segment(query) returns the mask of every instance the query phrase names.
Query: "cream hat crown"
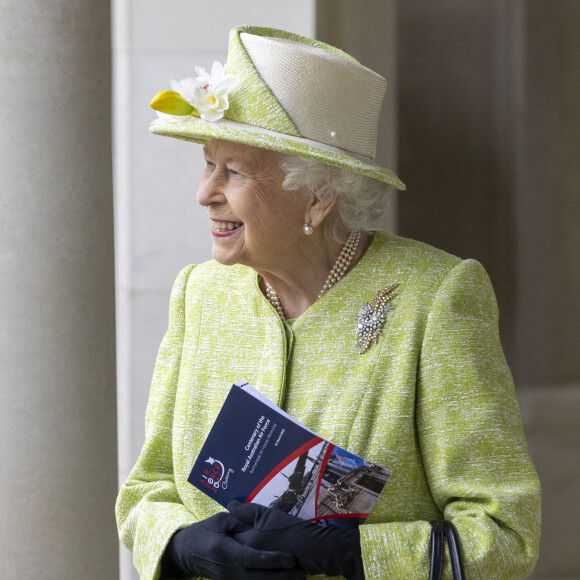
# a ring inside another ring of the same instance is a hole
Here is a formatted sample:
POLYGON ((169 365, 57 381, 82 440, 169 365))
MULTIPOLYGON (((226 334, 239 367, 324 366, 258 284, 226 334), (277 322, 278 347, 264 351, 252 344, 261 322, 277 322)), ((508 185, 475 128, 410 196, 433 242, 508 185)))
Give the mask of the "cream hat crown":
MULTIPOLYGON (((231 31, 225 79, 221 86, 236 86, 229 92, 223 91, 211 100, 218 107, 217 98, 224 109, 220 120, 206 120, 194 107, 191 114, 175 116, 164 115, 150 126, 153 133, 201 143, 214 139, 222 139, 306 157, 380 180, 402 190, 405 186, 392 171, 374 164, 379 116, 387 84, 385 79, 341 50, 321 42, 277 29, 241 25, 231 31)), ((157 96, 152 103, 153 107, 164 112, 163 105, 166 91, 157 96)), ((197 78, 197 94, 208 88, 203 75, 197 78)), ((182 81, 174 85, 178 90, 186 84, 182 81)), ((176 99, 181 97, 171 92, 176 99)))

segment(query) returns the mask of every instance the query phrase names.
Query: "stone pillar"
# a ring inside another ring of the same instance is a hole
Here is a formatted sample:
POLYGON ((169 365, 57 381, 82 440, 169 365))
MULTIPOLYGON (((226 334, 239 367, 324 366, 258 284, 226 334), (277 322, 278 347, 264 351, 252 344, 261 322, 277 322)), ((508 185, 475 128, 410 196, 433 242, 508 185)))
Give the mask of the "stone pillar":
POLYGON ((408 0, 399 3, 399 174, 409 188, 399 199, 399 230, 402 235, 420 239, 458 255, 480 259, 489 272, 499 300, 502 338, 508 359, 514 373, 527 437, 543 486, 543 527, 540 559, 532 578, 580 578, 580 533, 576 524, 580 516, 580 442, 577 426, 580 409, 580 273, 578 266, 580 199, 580 107, 580 3, 576 0, 475 0, 469 3, 458 0, 408 0))
POLYGON ((580 518, 580 339, 580 227, 580 108, 580 3, 576 0, 527 0, 522 6, 521 86, 517 96, 520 107, 514 207, 516 211, 517 300, 515 304, 517 328, 516 356, 519 392, 530 446, 543 486, 543 535, 539 562, 533 578, 550 580, 556 577, 580 580, 580 530, 577 525, 580 518))
POLYGON ((0 75, 2 87, 0 149, 0 301, 3 309, 0 336, 0 455, 3 464, 0 485, 0 578, 117 579, 118 575, 118 548, 113 509, 117 484, 113 228, 111 163, 110 50, 109 4, 98 0, 56 0, 52 2, 4 0, 0 1, 0 75))

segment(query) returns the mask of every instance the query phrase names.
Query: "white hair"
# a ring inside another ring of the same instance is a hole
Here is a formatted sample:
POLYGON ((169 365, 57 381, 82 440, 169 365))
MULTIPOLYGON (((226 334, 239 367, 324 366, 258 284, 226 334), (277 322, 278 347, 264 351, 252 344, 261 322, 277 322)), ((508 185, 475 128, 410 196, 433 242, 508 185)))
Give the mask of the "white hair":
POLYGON ((324 222, 325 234, 328 239, 342 243, 344 239, 344 233, 368 228, 372 222, 382 216, 386 208, 388 185, 377 180, 343 169, 328 165, 309 159, 288 154, 279 153, 279 165, 284 175, 282 187, 290 191, 298 191, 314 197, 324 203, 335 202, 335 206, 324 222))

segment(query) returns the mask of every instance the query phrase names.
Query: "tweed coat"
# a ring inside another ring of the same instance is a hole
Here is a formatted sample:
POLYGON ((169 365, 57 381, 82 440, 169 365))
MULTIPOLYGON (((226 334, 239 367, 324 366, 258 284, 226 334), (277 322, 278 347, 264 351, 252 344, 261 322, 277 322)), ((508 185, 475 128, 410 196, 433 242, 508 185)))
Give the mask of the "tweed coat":
MULTIPOLYGON (((537 560, 540 524, 540 495, 538 479, 526 447, 512 380, 499 340, 497 304, 488 278, 479 262, 459 259, 425 244, 378 232, 356 266, 291 325, 285 325, 259 290, 257 273, 244 266, 224 266, 212 261, 183 269, 172 290, 169 327, 160 349, 154 373, 146 417, 146 437, 142 453, 117 499, 117 517, 121 540, 133 551, 135 564, 143 580, 158 579, 160 559, 172 533, 223 509, 185 481, 232 383, 243 378, 315 432, 342 447, 394 471, 367 523, 360 528, 366 579, 428 579, 430 520, 445 518, 454 522, 461 540, 468 579, 513 579, 527 577, 537 560), (384 286, 400 283, 379 339, 362 355, 356 347, 355 316, 384 286)), ((443 574, 451 578, 448 560, 443 574)))

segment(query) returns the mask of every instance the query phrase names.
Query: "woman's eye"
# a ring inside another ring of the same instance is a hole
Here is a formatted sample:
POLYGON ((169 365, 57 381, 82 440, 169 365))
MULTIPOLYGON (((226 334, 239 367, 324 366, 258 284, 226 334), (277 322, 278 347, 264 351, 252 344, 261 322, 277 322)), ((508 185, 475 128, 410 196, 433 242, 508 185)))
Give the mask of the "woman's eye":
POLYGON ((206 160, 206 169, 212 169, 216 166, 215 165, 212 161, 206 160))
POLYGON ((241 173, 232 168, 228 168, 228 170, 229 174, 234 175, 242 175, 241 173))

